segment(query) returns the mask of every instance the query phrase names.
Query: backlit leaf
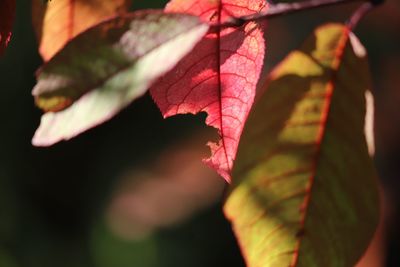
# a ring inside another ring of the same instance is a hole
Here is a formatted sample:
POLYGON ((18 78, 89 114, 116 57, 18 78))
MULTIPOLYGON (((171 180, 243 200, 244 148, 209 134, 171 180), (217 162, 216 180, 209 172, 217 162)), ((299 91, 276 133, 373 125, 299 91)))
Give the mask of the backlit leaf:
POLYGON ((11 38, 11 33, 15 15, 16 4, 15 0, 1 0, 0 3, 0 55, 2 55, 9 42, 11 38))
MULTIPOLYGON (((178 114, 206 112, 208 116, 205 123, 218 129, 221 139, 218 144, 210 143, 212 154, 211 158, 204 160, 207 164, 215 169, 228 181, 230 180, 230 173, 236 154, 238 142, 249 110, 253 103, 256 87, 263 64, 265 48, 262 28, 257 23, 251 22, 239 28, 229 28, 210 33, 195 47, 194 52, 185 57, 179 64, 151 88, 151 94, 158 105, 164 117, 168 117, 178 114)), ((257 13, 267 8, 265 0, 246 1, 242 0, 215 0, 211 1, 189 0, 171 0, 164 11, 172 13, 181 12, 200 16, 205 22, 220 23, 231 17, 237 17, 257 13)))
POLYGON ((181 58, 187 54, 206 33, 209 27, 194 16, 179 14, 165 14, 159 11, 141 11, 105 22, 85 32, 74 39, 39 71, 38 82, 33 91, 37 105, 46 111, 52 111, 43 115, 41 124, 34 137, 33 144, 40 146, 51 145, 63 139, 67 140, 111 118, 135 99, 144 94, 154 81, 173 67, 181 58))
POLYGON ((67 42, 80 33, 104 20, 122 13, 126 11, 130 6, 131 0, 56 0, 52 1, 32 0, 32 17, 34 26, 40 46, 39 50, 45 62, 49 59, 67 43, 67 42))
POLYGON ((366 107, 365 93, 370 87, 369 72, 365 51, 354 35, 343 25, 329 24, 317 29, 299 50, 292 52, 271 74, 266 86, 266 91, 249 116, 239 148, 238 156, 233 173, 233 184, 224 208, 225 214, 231 221, 249 267, 279 267, 283 266, 300 267, 353 267, 369 243, 378 221, 378 197, 375 171, 369 155, 364 130, 366 107))

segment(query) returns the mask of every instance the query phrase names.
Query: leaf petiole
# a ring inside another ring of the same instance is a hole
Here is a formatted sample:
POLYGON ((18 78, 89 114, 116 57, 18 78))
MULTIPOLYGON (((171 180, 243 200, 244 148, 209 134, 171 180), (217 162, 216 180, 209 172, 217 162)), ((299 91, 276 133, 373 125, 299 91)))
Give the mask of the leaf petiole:
POLYGON ((346 24, 351 31, 353 31, 363 17, 376 6, 375 5, 372 1, 363 4, 355 11, 346 24))

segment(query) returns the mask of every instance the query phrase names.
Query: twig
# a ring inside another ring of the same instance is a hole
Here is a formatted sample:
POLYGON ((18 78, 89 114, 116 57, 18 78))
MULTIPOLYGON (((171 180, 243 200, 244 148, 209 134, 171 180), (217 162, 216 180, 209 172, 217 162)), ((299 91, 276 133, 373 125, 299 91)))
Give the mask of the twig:
POLYGON ((347 27, 351 30, 349 31, 353 31, 358 24, 361 19, 370 11, 375 7, 375 6, 376 5, 371 2, 367 2, 360 6, 353 14, 350 18, 347 23, 347 27))
POLYGON ((250 21, 258 21, 263 20, 274 17, 284 15, 301 11, 313 9, 328 6, 342 4, 347 4, 357 2, 365 1, 369 1, 369 4, 373 6, 380 4, 384 2, 384 0, 308 0, 310 1, 291 3, 282 3, 271 5, 267 11, 254 14, 246 16, 236 18, 232 18, 228 21, 218 25, 213 25, 212 28, 218 29, 232 27, 239 27, 250 21))

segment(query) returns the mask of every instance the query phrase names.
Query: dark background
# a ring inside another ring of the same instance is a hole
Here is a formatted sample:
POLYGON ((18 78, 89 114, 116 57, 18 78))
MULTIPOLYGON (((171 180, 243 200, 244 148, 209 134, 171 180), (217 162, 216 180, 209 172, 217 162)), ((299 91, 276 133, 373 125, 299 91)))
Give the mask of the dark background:
MULTIPOLYGON (((215 138, 214 131, 203 126, 204 116, 178 116, 164 121, 149 96, 143 97, 111 121, 72 140, 47 148, 34 148, 30 141, 39 123, 41 113, 34 105, 30 92, 35 83, 34 73, 41 64, 31 23, 30 1, 18 1, 17 16, 12 41, 5 55, 0 60, 0 120, 0 267, 123 267, 127 266, 150 267, 198 267, 245 266, 229 225, 222 215, 221 206, 224 184, 209 170, 201 164, 200 158, 209 154, 204 144, 210 137, 215 138)), ((388 0, 385 5, 373 11, 360 25, 356 32, 369 52, 376 104, 377 165, 387 200, 385 217, 387 266, 400 266, 400 219, 398 207, 400 192, 400 115, 400 0, 388 0)), ((273 19, 269 23, 266 36, 268 49, 265 73, 269 70, 291 50, 297 47, 318 24, 330 21, 346 21, 356 4, 315 10, 273 19)), ((166 1, 156 0, 134 2, 134 8, 162 8, 166 1)))

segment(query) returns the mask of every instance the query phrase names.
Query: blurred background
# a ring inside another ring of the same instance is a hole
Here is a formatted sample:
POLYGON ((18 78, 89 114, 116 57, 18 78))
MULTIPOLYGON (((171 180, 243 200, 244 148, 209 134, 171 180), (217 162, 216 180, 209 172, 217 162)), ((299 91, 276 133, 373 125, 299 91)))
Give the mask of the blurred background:
MULTIPOLYGON (((205 116, 179 116, 164 120, 148 95, 137 101, 111 121, 68 142, 64 142, 49 148, 34 148, 30 141, 39 123, 41 113, 34 105, 30 92, 35 83, 34 73, 41 64, 31 23, 30 1, 18 1, 17 14, 12 41, 6 53, 0 60, 0 119, 0 267, 198 267, 245 266, 229 224, 224 218, 221 211, 224 187, 224 181, 202 164, 200 159, 209 153, 205 144, 208 140, 217 138, 215 132, 203 125, 205 116)), ((377 166, 385 193, 383 225, 379 238, 363 266, 400 266, 400 122, 400 0, 387 0, 386 4, 371 12, 355 31, 369 52, 377 113, 376 118, 377 166)), ((268 47, 265 74, 291 50, 299 46, 317 25, 331 21, 345 22, 357 5, 351 4, 320 9, 273 19, 269 22, 266 36, 268 47)), ((167 0, 134 0, 133 9, 162 8, 167 0)))

